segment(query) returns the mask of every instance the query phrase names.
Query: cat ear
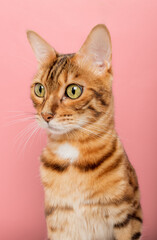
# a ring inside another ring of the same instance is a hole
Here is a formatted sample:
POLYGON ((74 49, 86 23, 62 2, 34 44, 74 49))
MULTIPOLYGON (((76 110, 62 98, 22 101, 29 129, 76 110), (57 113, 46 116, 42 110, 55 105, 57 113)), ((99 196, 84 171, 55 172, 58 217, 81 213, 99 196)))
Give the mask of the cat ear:
POLYGON ((99 73, 102 73, 111 67, 112 51, 111 40, 109 32, 106 26, 102 24, 98 24, 100 25, 96 25, 91 31, 83 45, 77 54, 80 61, 79 62, 83 64, 90 63, 90 67, 92 63, 92 67, 99 73))
POLYGON ((44 63, 45 61, 49 60, 53 60, 56 56, 56 51, 41 37, 38 34, 33 31, 27 31, 27 37, 33 50, 37 60, 40 65, 44 63))

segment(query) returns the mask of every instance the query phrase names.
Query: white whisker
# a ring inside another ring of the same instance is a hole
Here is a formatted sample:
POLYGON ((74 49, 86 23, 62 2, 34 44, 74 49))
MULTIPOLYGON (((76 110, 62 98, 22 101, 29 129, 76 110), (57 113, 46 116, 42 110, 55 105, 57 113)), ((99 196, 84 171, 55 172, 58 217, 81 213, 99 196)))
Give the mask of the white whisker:
POLYGON ((5 127, 13 125, 17 123, 24 122, 28 120, 33 120, 31 119, 35 120, 36 118, 33 116, 30 117, 18 119, 15 119, 11 121, 8 123, 4 124, 4 126, 7 126, 5 127))
MULTIPOLYGON (((82 129, 90 133, 95 135, 96 136, 100 138, 105 139, 105 138, 100 135, 102 133, 98 133, 98 134, 90 130, 80 126, 80 129, 82 129)), ((109 131, 102 131, 107 135, 111 135, 111 136, 119 138, 118 137, 118 136, 114 134, 109 133, 109 131)))
POLYGON ((37 114, 33 113, 21 113, 14 115, 10 115, 5 118, 15 118, 23 116, 35 116, 37 114))
POLYGON ((28 112, 16 110, 17 111, 13 110, 6 111, 9 113, 29 113, 36 114, 33 112, 28 112))
POLYGON ((16 135, 15 139, 16 143, 20 137, 21 139, 21 135, 23 138, 23 135, 27 134, 27 132, 32 131, 30 130, 36 126, 36 122, 32 122, 34 123, 29 123, 31 124, 27 125, 27 127, 23 129, 16 135))
POLYGON ((14 146, 18 145, 17 146, 17 151, 19 154, 21 147, 22 149, 23 143, 24 145, 24 140, 27 135, 31 133, 31 132, 34 128, 36 126, 35 122, 34 122, 30 124, 25 128, 21 130, 23 131, 21 131, 17 134, 15 139, 14 146))
POLYGON ((27 144, 36 131, 40 130, 39 129, 39 126, 36 126, 36 127, 30 134, 27 140, 24 144, 22 150, 21 148, 21 152, 24 152, 27 145, 27 144))

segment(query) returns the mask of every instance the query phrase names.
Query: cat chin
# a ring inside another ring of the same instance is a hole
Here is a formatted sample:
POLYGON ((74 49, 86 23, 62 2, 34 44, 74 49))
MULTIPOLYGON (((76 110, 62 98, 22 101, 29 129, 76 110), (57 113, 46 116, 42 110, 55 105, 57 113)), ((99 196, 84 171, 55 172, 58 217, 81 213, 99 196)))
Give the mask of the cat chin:
POLYGON ((53 134, 56 135, 62 135, 67 133, 69 131, 64 129, 60 129, 52 128, 53 127, 47 129, 47 131, 53 135, 53 134))

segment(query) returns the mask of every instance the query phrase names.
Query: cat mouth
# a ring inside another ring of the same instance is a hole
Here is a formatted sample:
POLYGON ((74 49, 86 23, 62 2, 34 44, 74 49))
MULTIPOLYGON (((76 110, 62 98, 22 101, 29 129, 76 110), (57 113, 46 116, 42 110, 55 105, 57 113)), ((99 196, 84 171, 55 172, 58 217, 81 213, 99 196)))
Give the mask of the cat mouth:
POLYGON ((50 126, 48 127, 48 131, 52 133, 53 134, 63 134, 67 132, 67 129, 62 129, 50 126))
POLYGON ((46 129, 49 133, 59 135, 64 134, 71 131, 72 130, 76 128, 76 126, 64 126, 63 124, 59 124, 53 120, 53 123, 52 121, 48 122, 42 120, 44 119, 41 118, 36 120, 38 121, 38 123, 40 127, 46 129))
POLYGON ((63 129, 59 129, 54 127, 49 126, 48 128, 53 131, 59 132, 63 131, 63 129))

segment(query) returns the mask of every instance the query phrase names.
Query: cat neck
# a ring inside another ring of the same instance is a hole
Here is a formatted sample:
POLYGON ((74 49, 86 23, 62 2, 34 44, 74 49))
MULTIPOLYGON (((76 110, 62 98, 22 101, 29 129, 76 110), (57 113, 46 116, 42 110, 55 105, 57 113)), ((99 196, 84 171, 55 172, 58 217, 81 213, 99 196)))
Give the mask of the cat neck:
POLYGON ((102 158, 100 157, 109 151, 107 150, 111 148, 116 144, 116 140, 118 139, 116 132, 114 128, 114 121, 112 116, 110 115, 100 119, 99 121, 91 123, 90 124, 76 130, 63 135, 62 136, 58 135, 48 135, 48 143, 47 148, 53 153, 54 157, 57 156, 57 161, 69 159, 69 162, 73 163, 77 162, 81 163, 90 159, 95 155, 95 158, 102 158))

